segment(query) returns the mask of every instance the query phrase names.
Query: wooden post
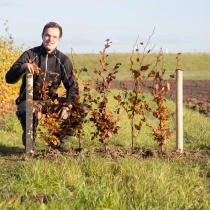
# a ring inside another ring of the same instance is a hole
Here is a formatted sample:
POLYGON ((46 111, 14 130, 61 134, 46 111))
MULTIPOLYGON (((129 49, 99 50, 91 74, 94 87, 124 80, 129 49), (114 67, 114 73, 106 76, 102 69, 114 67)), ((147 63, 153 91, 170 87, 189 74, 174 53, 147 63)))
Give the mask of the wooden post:
POLYGON ((179 150, 181 151, 179 152, 183 152, 183 71, 179 69, 180 70, 176 70, 176 80, 177 84, 176 93, 176 149, 179 150))
POLYGON ((33 74, 31 73, 27 70, 26 73, 26 148, 26 154, 34 153, 33 152, 33 106, 32 102, 33 98, 33 74))

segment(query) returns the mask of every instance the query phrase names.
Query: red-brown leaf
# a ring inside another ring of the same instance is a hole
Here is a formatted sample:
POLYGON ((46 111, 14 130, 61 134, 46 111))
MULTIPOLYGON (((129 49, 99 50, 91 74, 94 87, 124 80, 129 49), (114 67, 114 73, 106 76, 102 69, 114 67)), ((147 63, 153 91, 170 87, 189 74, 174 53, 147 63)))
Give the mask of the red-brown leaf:
POLYGON ((148 64, 144 66, 141 66, 140 70, 143 71, 145 71, 149 68, 150 64, 148 64))
POLYGON ((155 71, 151 71, 148 75, 148 77, 154 77, 155 75, 155 71))

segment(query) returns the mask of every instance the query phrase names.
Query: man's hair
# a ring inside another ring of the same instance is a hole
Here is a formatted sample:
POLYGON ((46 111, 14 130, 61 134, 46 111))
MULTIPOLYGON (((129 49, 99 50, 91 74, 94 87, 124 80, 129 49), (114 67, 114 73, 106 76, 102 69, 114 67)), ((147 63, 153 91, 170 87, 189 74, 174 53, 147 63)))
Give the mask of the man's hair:
POLYGON ((42 36, 43 36, 46 30, 46 29, 51 28, 58 28, 60 32, 60 37, 62 37, 62 27, 58 24, 54 22, 50 22, 46 24, 43 29, 42 36))

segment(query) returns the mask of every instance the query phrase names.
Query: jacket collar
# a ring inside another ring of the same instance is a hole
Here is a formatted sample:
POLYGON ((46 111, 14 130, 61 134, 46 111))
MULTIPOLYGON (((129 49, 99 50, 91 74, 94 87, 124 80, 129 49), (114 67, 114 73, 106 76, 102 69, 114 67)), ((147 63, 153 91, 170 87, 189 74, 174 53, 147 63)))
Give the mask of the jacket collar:
POLYGON ((41 44, 40 49, 41 47, 41 52, 45 57, 47 54, 50 55, 56 55, 57 52, 57 48, 56 48, 51 52, 49 54, 43 44, 41 44))

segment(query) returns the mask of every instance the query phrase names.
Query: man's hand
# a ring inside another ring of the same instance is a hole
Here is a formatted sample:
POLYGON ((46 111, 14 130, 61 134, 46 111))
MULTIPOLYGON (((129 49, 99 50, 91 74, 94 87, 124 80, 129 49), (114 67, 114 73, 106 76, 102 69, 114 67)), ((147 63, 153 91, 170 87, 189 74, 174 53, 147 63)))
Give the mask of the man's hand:
POLYGON ((69 118, 70 114, 71 106, 67 106, 69 107, 62 107, 58 113, 60 117, 60 119, 64 119, 65 120, 69 118))
POLYGON ((37 74, 39 72, 40 68, 39 68, 35 65, 32 63, 25 63, 23 64, 22 65, 20 71, 23 72, 27 70, 27 68, 29 72, 33 74, 36 72, 37 74))

